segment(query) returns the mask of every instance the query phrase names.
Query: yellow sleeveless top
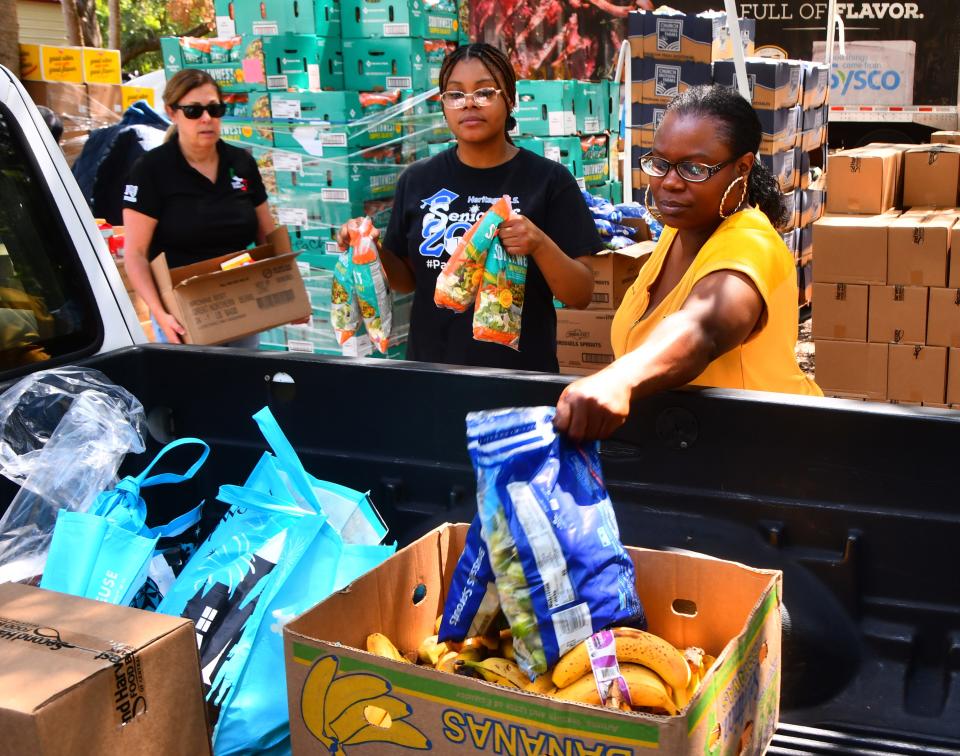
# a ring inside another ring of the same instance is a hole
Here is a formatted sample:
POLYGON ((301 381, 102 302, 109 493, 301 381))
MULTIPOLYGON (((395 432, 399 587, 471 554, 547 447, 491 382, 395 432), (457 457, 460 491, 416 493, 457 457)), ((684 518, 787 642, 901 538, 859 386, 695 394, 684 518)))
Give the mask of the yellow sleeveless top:
POLYGON ((646 313, 652 287, 659 275, 677 230, 666 226, 656 247, 627 293, 614 318, 611 331, 614 354, 617 358, 641 345, 661 320, 681 309, 695 284, 710 273, 725 270, 736 271, 750 278, 763 298, 765 309, 761 327, 743 343, 713 361, 692 384, 703 386, 756 390, 807 395, 822 396, 820 388, 800 370, 795 355, 798 327, 798 294, 797 275, 792 256, 766 216, 758 209, 748 208, 725 219, 703 246, 677 285, 653 311, 646 313))

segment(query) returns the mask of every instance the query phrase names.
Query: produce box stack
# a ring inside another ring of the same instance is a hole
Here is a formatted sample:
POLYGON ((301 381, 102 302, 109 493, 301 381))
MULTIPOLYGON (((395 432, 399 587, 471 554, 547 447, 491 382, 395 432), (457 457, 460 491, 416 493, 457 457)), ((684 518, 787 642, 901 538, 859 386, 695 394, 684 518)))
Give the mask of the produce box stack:
POLYGON ((148 89, 123 86, 121 82, 121 59, 119 50, 79 47, 60 47, 32 44, 20 44, 21 78, 26 89, 37 105, 45 105, 61 117, 64 130, 60 143, 70 166, 79 155, 90 131, 116 123, 126 108, 136 100, 145 99, 153 106, 153 92, 148 89))
MULTIPOLYGON (((259 163, 276 221, 289 228, 294 248, 302 253, 300 268, 314 303, 312 319, 306 326, 289 326, 263 334, 262 347, 341 354, 329 323, 329 301, 333 267, 340 252, 335 241, 338 228, 349 219, 367 214, 382 231, 388 224, 396 181, 406 164, 427 155, 432 143, 450 140, 437 97, 426 96, 436 84, 444 55, 465 40, 456 0, 428 3, 406 0, 389 4, 364 0, 215 0, 218 40, 163 39, 164 62, 168 76, 185 65, 207 69, 222 85, 231 108, 223 122, 224 138, 251 151, 259 163)), ((397 300, 395 339, 401 348, 405 340, 403 300, 397 300)), ((373 347, 362 333, 344 349, 362 355, 373 347)))
MULTIPOLYGON (((733 42, 730 37, 724 12, 710 11, 695 15, 681 13, 665 8, 660 12, 633 11, 628 16, 628 34, 631 50, 631 92, 627 94, 633 132, 630 163, 633 174, 634 200, 641 201, 647 181, 639 166, 640 158, 652 148, 653 137, 668 104, 676 96, 692 86, 710 84, 713 79, 710 62, 733 58, 733 42)), ((755 39, 755 20, 740 19, 742 42, 745 54, 752 55, 755 39)))
POLYGON ((873 145, 832 155, 828 158, 826 215, 813 226, 816 246, 814 337, 816 341, 817 381, 827 395, 941 407, 960 404, 960 211, 957 207, 960 182, 960 147, 938 145, 873 145))

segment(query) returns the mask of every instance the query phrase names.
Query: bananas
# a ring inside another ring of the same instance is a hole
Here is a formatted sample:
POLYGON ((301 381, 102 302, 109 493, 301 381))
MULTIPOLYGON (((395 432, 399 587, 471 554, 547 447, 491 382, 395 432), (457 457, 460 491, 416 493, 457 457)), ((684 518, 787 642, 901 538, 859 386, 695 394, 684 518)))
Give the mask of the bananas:
MULTIPOLYGON (((690 680, 690 671, 687 661, 673 646, 659 636, 630 628, 614 628, 613 633, 616 640, 616 654, 618 661, 643 665, 655 671, 673 689, 687 690, 690 680)), ((553 684, 559 689, 564 689, 591 671, 591 666, 586 642, 582 642, 562 657, 555 666, 552 675, 553 684)))
POLYGON ((431 743, 417 728, 402 720, 412 713, 408 703, 390 694, 392 688, 386 680, 369 673, 339 674, 339 659, 334 656, 324 656, 317 660, 309 671, 302 690, 300 706, 305 725, 314 737, 332 753, 344 751, 344 747, 366 743, 388 743, 419 750, 431 750, 431 743))
POLYGON ((456 672, 463 674, 463 670, 468 670, 476 674, 483 679, 502 686, 517 689, 521 689, 530 681, 517 664, 504 658, 494 657, 489 657, 479 662, 469 661, 459 661, 455 667, 456 672))
MULTIPOLYGON (((627 683, 630 696, 630 704, 632 708, 647 708, 664 711, 670 715, 677 714, 677 708, 663 680, 652 670, 638 664, 624 663, 620 665, 621 675, 627 683)), ((560 700, 597 705, 601 705, 601 699, 592 671, 567 686, 559 689, 553 696, 560 700)), ((619 709, 619 694, 610 698, 616 702, 619 709)), ((617 686, 615 681, 611 686, 617 686)))
POLYGON ((431 635, 424 639, 424 640, 418 648, 418 658, 420 663, 431 666, 436 667, 441 657, 449 651, 446 643, 438 643, 438 635, 431 635))
POLYGON ((403 656, 389 638, 381 633, 373 633, 367 636, 366 643, 367 651, 374 654, 396 661, 409 663, 409 660, 403 656))

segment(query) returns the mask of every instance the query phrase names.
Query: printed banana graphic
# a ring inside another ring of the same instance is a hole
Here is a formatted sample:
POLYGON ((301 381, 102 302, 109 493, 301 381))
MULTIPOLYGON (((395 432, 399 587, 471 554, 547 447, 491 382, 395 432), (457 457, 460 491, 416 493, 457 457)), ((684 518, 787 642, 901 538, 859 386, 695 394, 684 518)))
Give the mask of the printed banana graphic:
POLYGON ((459 669, 467 668, 489 682, 512 688, 522 688, 529 680, 515 663, 503 658, 495 657, 490 657, 478 662, 466 661, 460 662, 459 669))
POLYGON ((342 742, 342 746, 358 745, 364 743, 380 742, 393 744, 413 749, 424 750, 430 750, 432 746, 431 742, 416 728, 404 721, 393 721, 389 728, 383 728, 373 724, 369 724, 359 730, 347 740, 342 742))
MULTIPOLYGON (((663 639, 650 633, 629 628, 614 628, 613 633, 616 639, 616 654, 618 661, 644 665, 659 674, 672 688, 686 690, 690 679, 690 671, 686 660, 673 646, 663 639)), ((552 673, 552 680, 558 689, 563 689, 591 671, 591 667, 586 642, 582 642, 559 660, 552 673)))
MULTIPOLYGON (((337 676, 330 684, 327 691, 324 712, 324 722, 331 723, 337 719, 345 710, 356 703, 388 694, 392 687, 383 679, 375 675, 367 673, 351 673, 337 676)), ((332 734, 328 725, 325 732, 332 734)))
MULTIPOLYGON (((630 694, 630 702, 633 708, 652 708, 664 710, 671 715, 677 714, 677 710, 664 682, 656 673, 641 665, 628 663, 622 663, 620 667, 621 674, 627 683, 630 694)), ((570 685, 557 690, 552 696, 560 700, 601 705, 601 699, 592 672, 585 675, 570 685)))
POLYGON ((407 703, 391 695, 384 695, 375 698, 359 701, 346 708, 330 725, 330 729, 339 741, 346 742, 361 729, 371 724, 377 726, 382 729, 391 727, 392 723, 409 715, 412 711, 407 703))
POLYGON ((305 681, 301 696, 301 713, 305 724, 309 731, 329 750, 333 745, 333 740, 326 731, 325 708, 326 695, 330 685, 336 674, 338 667, 338 658, 333 656, 326 656, 319 659, 310 670, 305 681))
POLYGON ((390 639, 381 633, 373 633, 367 636, 366 645, 367 651, 374 654, 396 661, 410 663, 399 651, 390 639))

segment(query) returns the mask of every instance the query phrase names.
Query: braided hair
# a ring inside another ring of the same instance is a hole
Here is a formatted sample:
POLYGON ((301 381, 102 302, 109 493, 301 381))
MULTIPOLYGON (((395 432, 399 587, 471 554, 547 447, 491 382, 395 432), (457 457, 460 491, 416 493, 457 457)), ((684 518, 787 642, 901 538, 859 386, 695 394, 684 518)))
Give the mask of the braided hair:
POLYGON ((487 43, 471 43, 456 48, 445 56, 439 74, 439 90, 445 92, 454 68, 459 62, 474 59, 479 60, 487 69, 501 91, 507 105, 508 113, 505 126, 505 136, 508 142, 513 143, 508 133, 516 127, 516 119, 510 114, 516 102, 516 74, 506 54, 499 49, 487 43))
MULTIPOLYGON (((762 131, 759 119, 752 105, 735 90, 721 85, 691 87, 672 100, 665 112, 673 112, 679 115, 692 115, 713 117, 722 125, 717 133, 730 149, 733 155, 738 157, 750 153, 757 154, 760 146, 762 131)), ((775 227, 779 227, 784 219, 786 208, 784 197, 776 179, 768 168, 760 161, 758 155, 748 177, 747 200, 761 210, 775 227)))

